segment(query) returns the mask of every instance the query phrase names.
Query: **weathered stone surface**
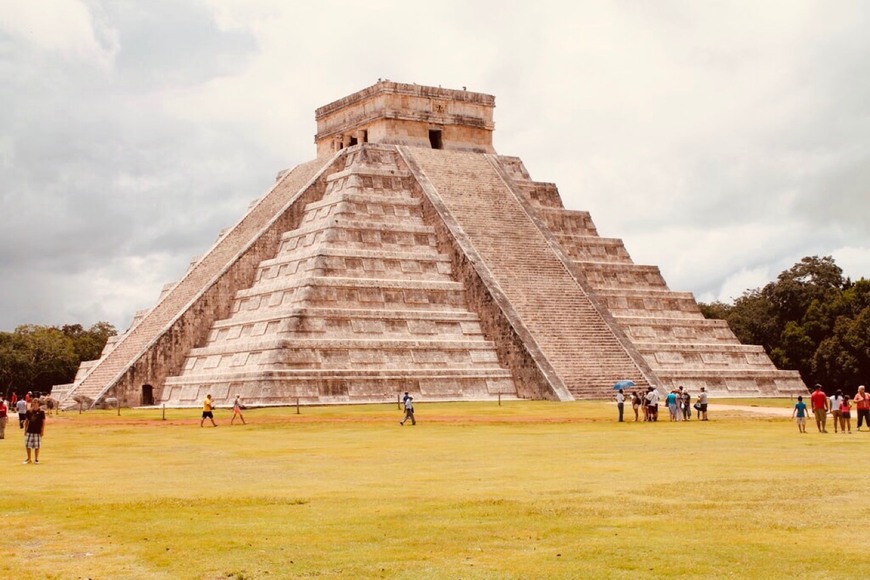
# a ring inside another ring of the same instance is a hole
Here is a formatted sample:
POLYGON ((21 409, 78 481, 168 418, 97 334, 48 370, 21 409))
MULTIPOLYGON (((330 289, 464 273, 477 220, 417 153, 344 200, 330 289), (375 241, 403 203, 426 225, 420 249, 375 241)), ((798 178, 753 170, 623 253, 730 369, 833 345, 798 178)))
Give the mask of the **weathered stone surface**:
POLYGON ((694 391, 702 385, 715 395, 754 396, 806 391, 797 373, 775 369, 761 348, 741 345, 724 322, 704 319, 691 293, 670 291, 656 266, 635 265, 620 239, 600 237, 589 213, 565 210, 555 184, 534 182, 519 158, 494 155, 491 138, 494 98, 489 95, 384 81, 317 110, 319 159, 280 173, 275 187, 253 205, 239 223, 221 233, 211 249, 195 261, 182 279, 163 288, 156 307, 139 312, 129 330, 107 345, 100 359, 83 363, 73 384, 56 389, 63 402, 117 398, 121 404, 197 405, 208 392, 221 404, 240 394, 251 404, 344 403, 391 400, 406 389, 428 400, 488 399, 500 396, 557 399, 609 397, 613 381, 624 379, 665 388, 681 384, 694 391))

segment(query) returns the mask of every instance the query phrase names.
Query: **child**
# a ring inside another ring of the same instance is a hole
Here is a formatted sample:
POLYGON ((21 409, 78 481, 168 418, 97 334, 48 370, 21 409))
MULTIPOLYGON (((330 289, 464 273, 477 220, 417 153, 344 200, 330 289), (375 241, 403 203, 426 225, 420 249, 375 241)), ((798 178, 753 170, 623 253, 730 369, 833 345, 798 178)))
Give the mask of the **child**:
POLYGON ((807 407, 803 400, 803 396, 798 396, 798 401, 795 405, 793 412, 793 417, 796 420, 800 433, 806 433, 805 427, 806 423, 807 407))
POLYGON ((843 432, 848 428, 848 433, 851 434, 851 418, 850 411, 851 407, 849 395, 845 395, 842 399, 840 406, 840 431, 843 432))

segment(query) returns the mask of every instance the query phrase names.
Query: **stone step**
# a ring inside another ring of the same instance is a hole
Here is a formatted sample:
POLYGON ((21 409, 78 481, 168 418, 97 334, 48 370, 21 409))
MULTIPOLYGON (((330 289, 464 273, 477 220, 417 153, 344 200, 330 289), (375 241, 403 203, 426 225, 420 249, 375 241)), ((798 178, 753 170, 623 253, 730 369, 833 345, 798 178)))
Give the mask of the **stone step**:
POLYGON ((808 395, 807 388, 796 371, 738 369, 732 370, 701 369, 677 369, 657 372, 663 386, 668 390, 683 385, 695 398, 702 385, 712 397, 779 396, 787 396, 808 395))
POLYGON ((439 369, 427 372, 416 369, 395 369, 386 371, 380 370, 338 371, 334 370, 279 370, 267 375, 259 373, 238 373, 217 377, 209 377, 194 381, 181 381, 175 378, 168 380, 162 401, 178 406, 199 407, 206 394, 211 394, 219 407, 229 407, 237 394, 249 405, 286 404, 298 398, 301 404, 322 404, 396 401, 398 395, 408 390, 415 399, 415 405, 421 406, 428 402, 443 400, 494 400, 501 396, 516 398, 516 391, 510 374, 506 371, 480 371, 464 369, 439 369))
POLYGON ((211 328, 218 330, 236 326, 241 323, 247 324, 276 322, 284 320, 291 321, 298 319, 326 321, 331 320, 353 321, 357 320, 405 323, 410 322, 419 322, 436 324, 476 324, 479 318, 475 313, 464 310, 417 310, 354 308, 319 308, 301 305, 278 312, 263 312, 237 313, 234 318, 216 321, 211 328))
POLYGON ((523 194, 533 205, 546 208, 563 209, 563 203, 559 194, 557 186, 553 183, 517 181, 517 186, 523 194))
POLYGON ((596 291, 617 288, 638 290, 645 289, 659 289, 666 290, 667 286, 657 266, 596 262, 587 262, 583 263, 575 262, 582 271, 591 287, 596 291))
POLYGON ((603 238, 595 236, 559 233, 556 236, 568 256, 581 266, 586 263, 608 263, 633 264, 630 257, 621 239, 603 238))
POLYGON ((364 337, 322 336, 314 337, 294 335, 290 337, 286 336, 273 335, 262 337, 256 340, 248 340, 241 338, 235 341, 215 341, 203 347, 190 349, 189 357, 203 357, 218 354, 232 354, 238 352, 250 352, 256 350, 279 350, 284 349, 296 351, 354 350, 361 351, 375 350, 384 351, 398 351, 429 350, 442 352, 453 351, 473 351, 486 350, 491 351, 494 347, 493 343, 479 338, 473 339, 447 339, 430 336, 423 339, 402 339, 378 337, 364 337))

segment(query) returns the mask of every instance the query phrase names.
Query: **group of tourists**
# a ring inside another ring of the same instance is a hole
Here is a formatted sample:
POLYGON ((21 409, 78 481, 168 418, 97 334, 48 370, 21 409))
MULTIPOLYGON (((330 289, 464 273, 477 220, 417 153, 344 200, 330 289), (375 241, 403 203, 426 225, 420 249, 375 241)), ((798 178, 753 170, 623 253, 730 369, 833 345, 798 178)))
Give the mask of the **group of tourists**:
MULTIPOLYGON (((693 407, 691 403, 692 398, 689 392, 681 385, 667 393, 664 402, 669 414, 670 422, 690 421, 693 408, 697 413, 697 420, 707 421, 708 397, 705 387, 700 387, 700 392, 693 407)), ((658 420, 658 409, 661 398, 659 393, 655 387, 649 386, 645 393, 636 389, 631 394, 631 403, 636 422, 640 421, 640 414, 642 410, 644 422, 654 422, 658 420)), ((624 390, 620 388, 615 396, 617 404, 619 422, 624 422, 624 409, 626 396, 624 390)))
MULTIPOLYGON (((827 416, 831 415, 835 434, 838 432, 851 434, 851 423, 853 403, 857 414, 857 430, 860 431, 865 424, 870 431, 870 397, 867 393, 864 385, 859 386, 854 398, 844 395, 842 390, 838 390, 830 398, 824 391, 821 385, 816 384, 810 398, 810 405, 819 433, 827 433, 827 416)), ((791 415, 795 419, 800 433, 806 433, 806 419, 810 411, 800 395, 791 415)))
POLYGON ((0 397, 0 439, 5 439, 5 432, 8 422, 9 413, 14 409, 18 416, 19 429, 24 431, 25 437, 26 460, 24 460, 24 464, 39 463, 39 456, 41 445, 41 440, 45 432, 46 413, 42 408, 40 396, 34 396, 33 392, 28 392, 25 397, 19 400, 14 392, 11 400, 8 404, 4 399, 0 397))

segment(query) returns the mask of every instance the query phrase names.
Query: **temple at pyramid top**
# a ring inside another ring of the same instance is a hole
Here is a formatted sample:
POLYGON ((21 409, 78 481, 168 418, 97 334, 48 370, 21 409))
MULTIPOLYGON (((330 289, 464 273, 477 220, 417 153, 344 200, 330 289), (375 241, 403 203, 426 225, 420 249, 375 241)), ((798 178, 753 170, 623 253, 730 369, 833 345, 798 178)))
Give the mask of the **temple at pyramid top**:
POLYGON ((495 153, 492 144, 494 96, 474 92, 400 83, 384 80, 362 90, 318 108, 315 112, 317 131, 315 138, 318 157, 332 154, 344 148, 361 143, 371 143, 428 147, 439 149, 469 151, 481 153, 495 153))
POLYGON ((556 184, 534 180, 519 157, 497 154, 492 147, 494 96, 479 93, 381 81, 374 85, 317 109, 317 157, 280 173, 273 187, 250 206, 238 222, 226 229, 178 281, 166 285, 152 308, 140 311, 127 331, 107 344, 99 360, 83 362, 73 384, 56 386, 53 393, 64 406, 117 399, 122 405, 198 406, 207 393, 219 404, 230 404, 237 394, 252 405, 375 403, 393 401, 407 391, 418 401, 494 400, 500 397, 563 400, 612 398, 614 383, 631 380, 638 389, 670 390, 682 386, 695 396, 702 388, 715 397, 779 396, 807 393, 798 372, 776 369, 762 347, 741 344, 723 320, 706 320, 691 293, 670 290, 657 266, 634 263, 621 239, 600 236, 589 212, 565 208, 556 184))

